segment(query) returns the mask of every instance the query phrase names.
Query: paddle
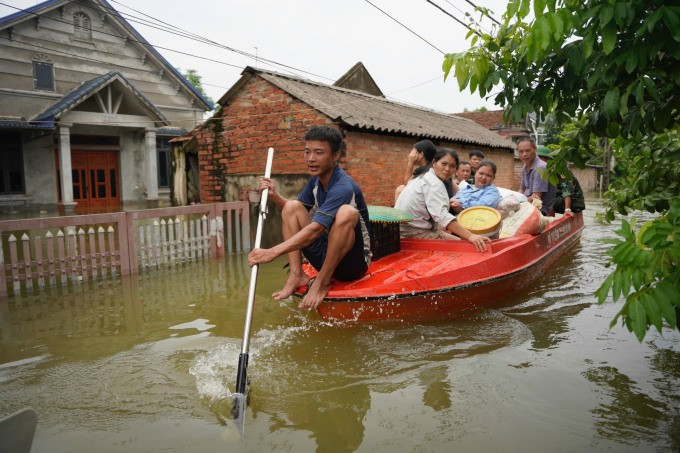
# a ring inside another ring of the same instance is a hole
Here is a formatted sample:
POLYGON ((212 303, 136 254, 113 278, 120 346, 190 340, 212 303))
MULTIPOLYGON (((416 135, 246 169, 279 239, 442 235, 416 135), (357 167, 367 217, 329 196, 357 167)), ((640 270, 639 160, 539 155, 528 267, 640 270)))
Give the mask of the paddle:
MULTIPOLYGON (((242 433, 243 432, 244 422, 244 414, 247 401, 247 393, 248 379, 247 375, 248 357, 253 306, 259 266, 256 264, 252 266, 248 294, 244 331, 241 350, 238 363, 236 386, 234 395, 235 399, 233 410, 233 415, 242 433)), ((268 189, 264 189, 261 196, 257 228, 255 237, 254 248, 260 248, 263 225, 266 217, 267 207, 268 189)), ((269 179, 271 172, 274 150, 271 146, 268 150, 267 160, 265 170, 265 177, 269 179)))

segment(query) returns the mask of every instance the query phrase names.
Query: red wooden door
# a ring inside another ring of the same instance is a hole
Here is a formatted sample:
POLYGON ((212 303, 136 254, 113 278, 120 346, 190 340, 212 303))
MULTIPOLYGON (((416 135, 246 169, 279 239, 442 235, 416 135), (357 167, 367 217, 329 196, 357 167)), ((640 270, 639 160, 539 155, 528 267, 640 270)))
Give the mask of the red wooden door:
POLYGON ((96 207, 116 205, 120 204, 120 197, 118 155, 118 151, 71 151, 73 193, 74 201, 78 203, 78 207, 96 207))

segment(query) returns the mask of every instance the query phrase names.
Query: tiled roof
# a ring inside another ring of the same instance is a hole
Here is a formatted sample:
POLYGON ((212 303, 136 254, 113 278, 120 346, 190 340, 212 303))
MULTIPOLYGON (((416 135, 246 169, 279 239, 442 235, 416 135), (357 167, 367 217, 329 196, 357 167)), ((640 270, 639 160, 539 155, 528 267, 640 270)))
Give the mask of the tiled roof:
POLYGON ((152 111, 161 122, 168 123, 167 118, 156 108, 154 104, 133 86, 123 75, 116 71, 111 71, 101 76, 99 76, 84 83, 67 94, 42 112, 33 117, 30 121, 50 121, 58 118, 84 101, 97 91, 115 80, 119 81, 137 97, 148 109, 152 111))
POLYGON ((51 129, 55 126, 51 121, 34 124, 31 123, 22 119, 2 117, 0 117, 0 129, 51 129))
POLYGON ((471 120, 366 94, 361 92, 268 71, 246 67, 240 80, 220 99, 219 104, 225 105, 245 83, 251 77, 256 74, 285 91, 296 98, 318 110, 334 120, 352 127, 372 131, 404 135, 435 140, 450 141, 512 150, 516 147, 513 142, 483 127, 471 120))

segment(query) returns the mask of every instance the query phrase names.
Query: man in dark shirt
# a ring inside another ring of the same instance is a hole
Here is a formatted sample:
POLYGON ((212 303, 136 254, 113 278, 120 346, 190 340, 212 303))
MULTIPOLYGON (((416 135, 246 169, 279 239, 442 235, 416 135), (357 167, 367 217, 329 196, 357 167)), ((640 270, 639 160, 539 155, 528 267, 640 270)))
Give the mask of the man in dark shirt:
POLYGON ((332 287, 331 278, 346 281, 352 281, 362 277, 370 264, 370 244, 368 210, 362 193, 355 181, 338 166, 343 138, 338 130, 328 126, 315 126, 306 133, 304 154, 308 171, 312 178, 296 200, 287 200, 277 193, 271 179, 262 178, 260 188, 268 188, 271 199, 282 208, 282 226, 284 242, 269 249, 255 249, 248 255, 249 265, 272 261, 280 255, 287 254, 290 266, 290 273, 284 287, 273 295, 276 300, 288 298, 297 288, 309 284, 309 279, 302 269, 302 254, 319 273, 300 304, 300 308, 316 309, 332 287))

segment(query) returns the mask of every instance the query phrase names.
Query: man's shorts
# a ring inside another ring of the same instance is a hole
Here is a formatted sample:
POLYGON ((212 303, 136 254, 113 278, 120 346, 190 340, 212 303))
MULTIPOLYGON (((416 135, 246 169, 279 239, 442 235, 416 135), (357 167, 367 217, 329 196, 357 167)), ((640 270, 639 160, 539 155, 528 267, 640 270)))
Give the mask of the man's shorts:
MULTIPOLYGON (((362 277, 368 269, 369 259, 364 249, 363 238, 361 230, 360 221, 357 221, 354 231, 354 243, 352 247, 342 259, 333 274, 333 277, 341 281, 353 281, 362 277)), ((302 250, 303 255, 318 272, 325 261, 328 247, 328 233, 324 232, 315 242, 302 250)))

